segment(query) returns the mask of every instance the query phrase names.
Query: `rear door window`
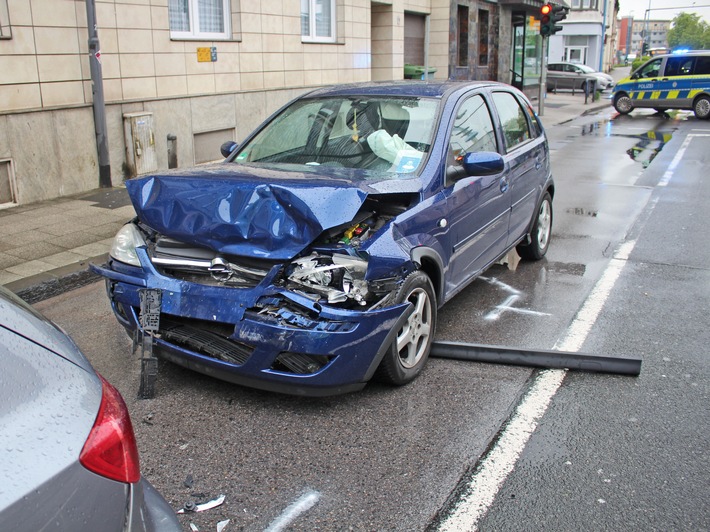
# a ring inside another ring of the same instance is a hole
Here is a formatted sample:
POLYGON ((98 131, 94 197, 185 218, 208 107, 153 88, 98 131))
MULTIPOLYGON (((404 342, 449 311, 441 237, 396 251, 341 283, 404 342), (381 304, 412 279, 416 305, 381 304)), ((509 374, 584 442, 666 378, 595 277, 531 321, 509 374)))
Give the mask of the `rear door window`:
POLYGON ((696 58, 696 62, 694 74, 697 75, 710 75, 710 56, 700 56, 696 58))
POLYGON ((692 75, 694 70, 693 66, 696 59, 692 57, 669 57, 667 59, 664 76, 669 77, 692 75))
POLYGON ((526 114, 513 94, 506 92, 494 92, 492 97, 499 116, 508 153, 517 146, 531 138, 528 121, 526 114))

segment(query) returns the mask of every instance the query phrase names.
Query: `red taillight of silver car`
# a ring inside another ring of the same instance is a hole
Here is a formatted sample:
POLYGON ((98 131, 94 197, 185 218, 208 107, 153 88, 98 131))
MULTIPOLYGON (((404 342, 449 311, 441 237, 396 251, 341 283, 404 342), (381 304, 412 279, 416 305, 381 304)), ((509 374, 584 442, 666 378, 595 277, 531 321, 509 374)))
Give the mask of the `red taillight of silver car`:
POLYGON ((102 385, 102 399, 97 417, 80 455, 80 461, 83 466, 95 473, 110 479, 125 483, 136 483, 140 478, 139 459, 136 441, 128 411, 124 401, 117 389, 99 375, 102 385))

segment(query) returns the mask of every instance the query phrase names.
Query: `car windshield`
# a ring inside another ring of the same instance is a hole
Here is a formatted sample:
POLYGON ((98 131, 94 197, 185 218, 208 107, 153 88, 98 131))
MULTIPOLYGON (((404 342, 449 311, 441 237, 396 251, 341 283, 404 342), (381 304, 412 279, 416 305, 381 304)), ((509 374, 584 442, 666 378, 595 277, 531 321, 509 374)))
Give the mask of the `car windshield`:
POLYGON ((237 153, 233 161, 237 163, 292 168, 296 166, 327 166, 360 169, 380 173, 385 172, 408 174, 416 172, 429 150, 431 145, 438 104, 437 99, 406 97, 339 97, 298 100, 289 106, 269 123, 237 153))
POLYGON ((592 73, 596 72, 594 69, 586 65, 577 65, 581 70, 587 73, 592 73))

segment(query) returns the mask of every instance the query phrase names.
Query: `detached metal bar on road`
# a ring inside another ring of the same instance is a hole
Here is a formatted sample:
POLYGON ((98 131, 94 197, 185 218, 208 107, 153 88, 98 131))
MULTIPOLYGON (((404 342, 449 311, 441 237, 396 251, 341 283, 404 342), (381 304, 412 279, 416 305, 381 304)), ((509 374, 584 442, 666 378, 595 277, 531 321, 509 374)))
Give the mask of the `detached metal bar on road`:
POLYGON ((605 356, 550 350, 528 350, 468 343, 441 341, 436 341, 432 343, 431 356, 440 358, 515 365, 553 369, 564 369, 636 376, 640 375, 641 359, 605 356))

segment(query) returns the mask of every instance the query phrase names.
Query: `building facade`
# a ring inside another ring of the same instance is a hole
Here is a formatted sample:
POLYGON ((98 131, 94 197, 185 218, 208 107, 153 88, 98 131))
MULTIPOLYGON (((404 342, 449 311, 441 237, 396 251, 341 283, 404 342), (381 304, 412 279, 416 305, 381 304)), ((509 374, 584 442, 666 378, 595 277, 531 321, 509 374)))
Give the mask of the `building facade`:
POLYGON ((648 49, 659 48, 668 48, 668 32, 671 26, 671 21, 665 20, 633 20, 631 35, 631 48, 630 53, 635 53, 641 57, 643 45, 646 39, 648 43, 648 49))
POLYGON ((541 55, 538 31, 531 22, 543 0, 201 0, 0 0, 0 206, 22 204, 90 190, 99 187, 99 147, 93 104, 98 86, 90 61, 100 64, 110 183, 115 186, 133 176, 157 170, 189 166, 220 159, 219 146, 223 141, 243 139, 254 127, 291 98, 323 84, 402 79, 404 63, 415 63, 435 69, 434 78, 493 79, 516 84, 535 96, 541 55), (99 47, 95 55, 89 54, 88 11, 94 12, 99 47))
POLYGON ((563 29, 550 38, 548 61, 553 62, 563 61, 588 65, 596 70, 606 72, 610 71, 616 61, 616 55, 618 34, 617 23, 618 3, 614 0, 568 0, 570 10, 566 20, 561 23, 563 29))

